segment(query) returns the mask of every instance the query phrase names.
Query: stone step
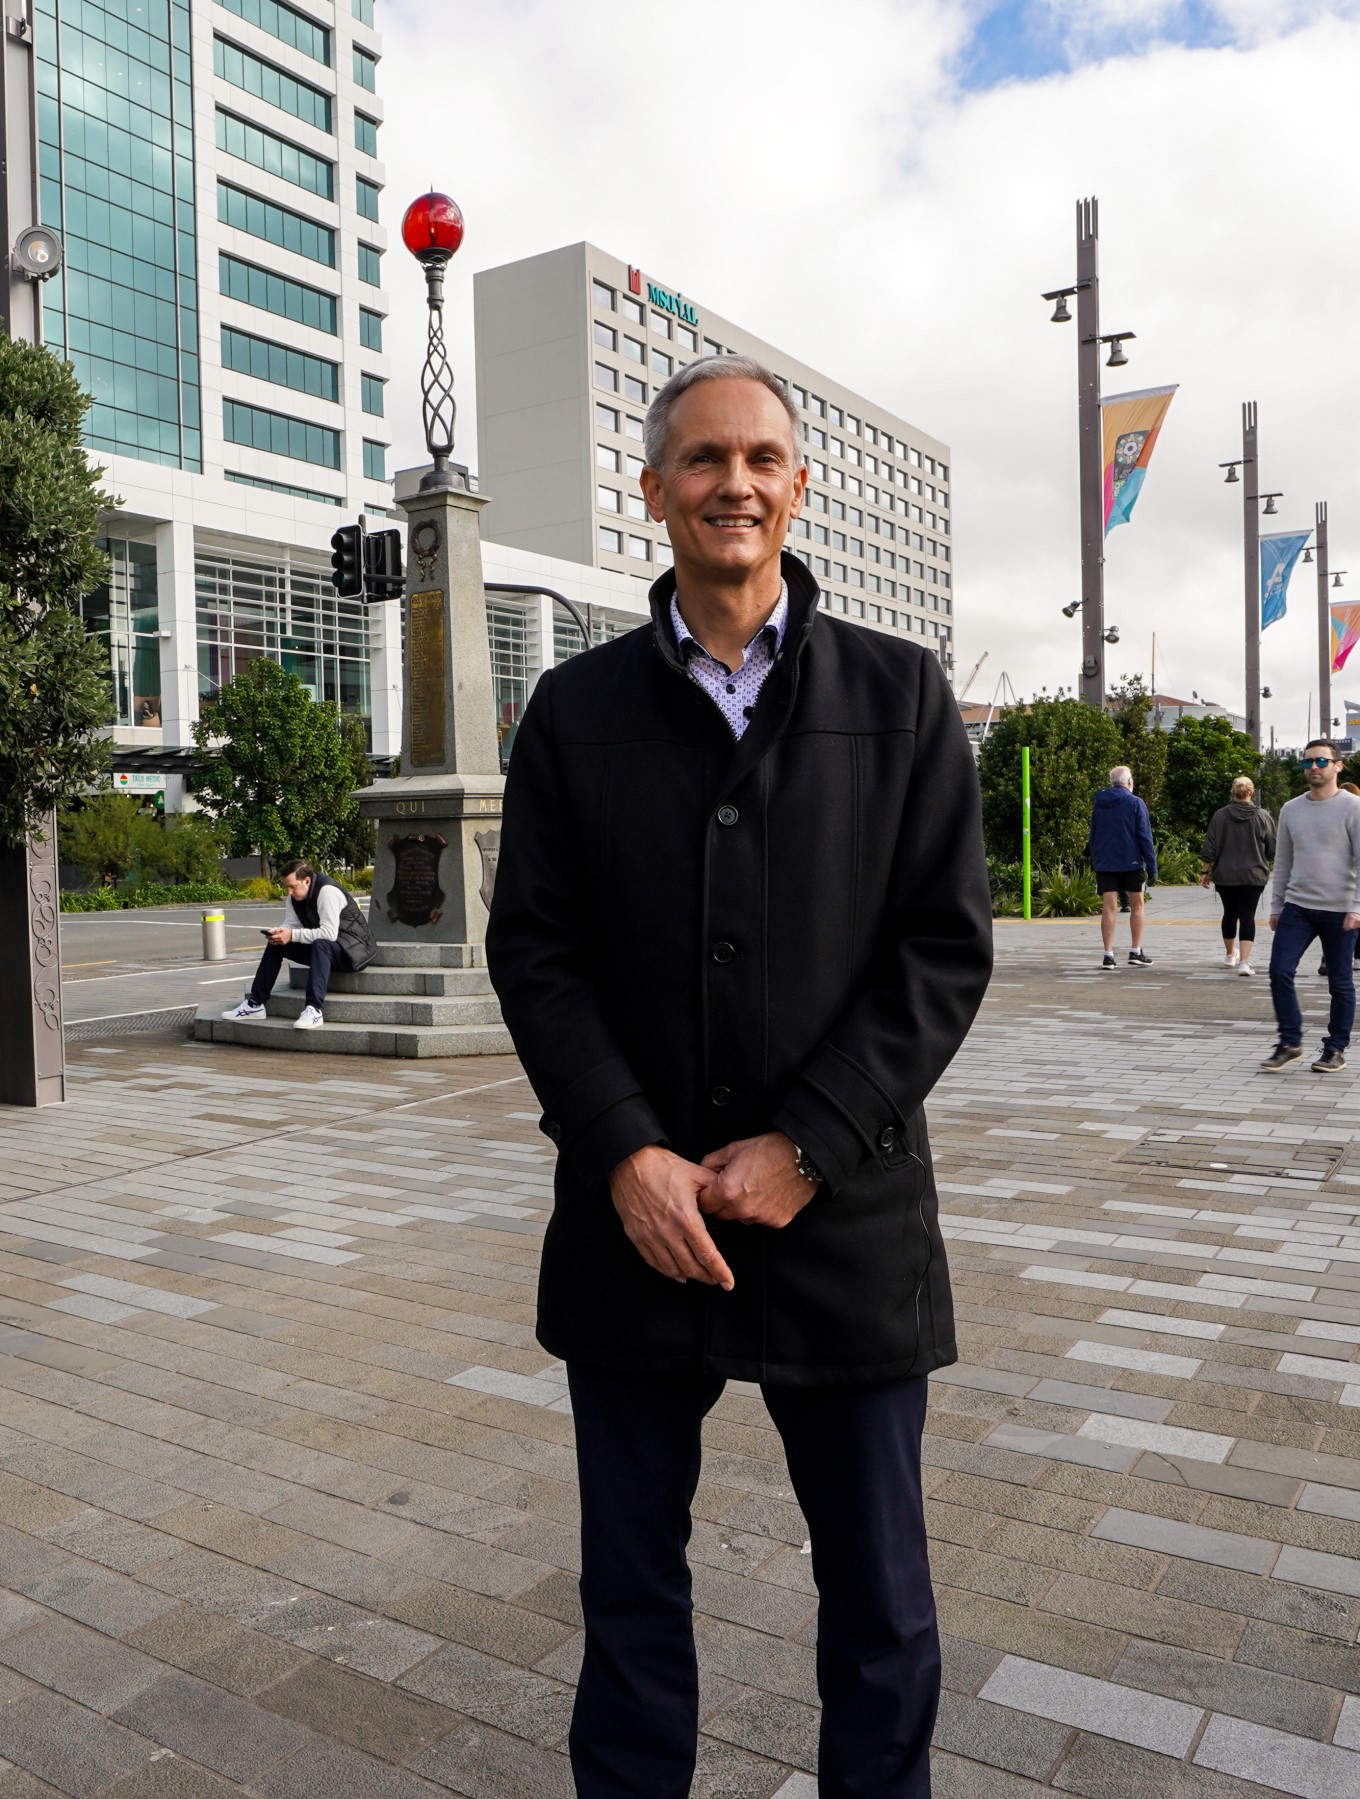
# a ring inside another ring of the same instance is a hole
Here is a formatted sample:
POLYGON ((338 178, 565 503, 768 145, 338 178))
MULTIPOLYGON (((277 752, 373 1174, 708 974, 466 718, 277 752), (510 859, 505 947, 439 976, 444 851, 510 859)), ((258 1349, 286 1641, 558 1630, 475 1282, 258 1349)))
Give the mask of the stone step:
POLYGON ((195 1021, 194 1036, 200 1042, 230 1043, 255 1048, 300 1052, 414 1058, 482 1056, 513 1053, 508 1031, 500 1024, 419 1025, 327 1024, 313 1031, 295 1031, 291 1020, 276 1016, 254 1021, 232 1021, 221 1018, 216 1003, 201 1007, 195 1021))
MULTIPOLYGON (((329 992, 373 996, 413 996, 446 998, 490 995, 493 991, 489 975, 484 968, 471 968, 423 966, 395 967, 374 963, 358 973, 333 972, 329 984, 329 992)), ((304 991, 308 975, 306 965, 292 964, 289 968, 289 984, 292 989, 304 991)))
MULTIPOLYGON (((324 1005, 325 1024, 420 1025, 500 1024, 500 1009, 495 994, 460 994, 449 997, 399 997, 341 992, 332 985, 324 1005)), ((285 991, 276 991, 269 1001, 268 1014, 294 1020, 305 1005, 305 993, 300 987, 285 991)))
POLYGON ((389 967, 416 968, 484 968, 486 964, 485 944, 458 944, 418 943, 386 941, 379 944, 375 964, 389 967))

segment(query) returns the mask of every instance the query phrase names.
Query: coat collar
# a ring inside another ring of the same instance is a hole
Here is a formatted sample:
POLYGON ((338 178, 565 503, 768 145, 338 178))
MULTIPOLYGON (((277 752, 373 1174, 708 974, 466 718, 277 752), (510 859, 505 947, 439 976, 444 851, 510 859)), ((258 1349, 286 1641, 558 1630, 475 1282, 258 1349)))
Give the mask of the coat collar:
MULTIPOLYGON (((810 570, 798 557, 786 550, 781 552, 781 573, 786 584, 788 597, 788 619, 783 641, 783 649, 797 659, 815 623, 818 609, 819 588, 810 570)), ((653 583, 649 595, 655 644, 663 659, 675 669, 684 672, 684 664, 679 653, 670 618, 670 607, 676 591, 675 568, 669 568, 653 583)))

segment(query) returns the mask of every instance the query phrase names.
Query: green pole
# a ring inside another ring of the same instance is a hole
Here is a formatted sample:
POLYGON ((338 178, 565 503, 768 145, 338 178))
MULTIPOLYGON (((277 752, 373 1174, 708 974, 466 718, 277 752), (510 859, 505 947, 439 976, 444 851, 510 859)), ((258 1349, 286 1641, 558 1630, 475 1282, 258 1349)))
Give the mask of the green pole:
POLYGON ((1023 915, 1026 920, 1032 919, 1031 811, 1030 747, 1022 745, 1021 760, 1022 794, 1022 854, 1023 876, 1023 915))

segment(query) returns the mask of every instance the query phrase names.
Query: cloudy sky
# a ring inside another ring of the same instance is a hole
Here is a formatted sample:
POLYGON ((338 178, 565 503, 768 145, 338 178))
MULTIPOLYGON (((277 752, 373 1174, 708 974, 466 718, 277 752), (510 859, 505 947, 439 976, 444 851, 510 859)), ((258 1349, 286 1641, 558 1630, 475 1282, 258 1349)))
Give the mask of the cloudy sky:
MULTIPOLYGON (((1038 294, 1074 279, 1074 201, 1100 197, 1102 329, 1136 331, 1127 369, 1105 373, 1106 391, 1180 382, 1137 512, 1107 543, 1106 615, 1123 633, 1107 671, 1149 674, 1155 632, 1159 688, 1243 705, 1241 506, 1216 464, 1240 453, 1240 402, 1260 404, 1263 487, 1284 490, 1276 527, 1311 524, 1315 499, 1329 502, 1334 562, 1360 602, 1356 174, 1360 161, 1360 0, 820 0, 701 0, 644 8, 625 0, 383 0, 384 90, 396 467, 422 460, 415 394, 424 328, 421 279, 394 236, 405 200, 431 185, 453 194, 467 217, 467 239, 452 268, 449 337, 459 383, 459 456, 476 466, 471 299, 473 270, 587 238, 911 420, 952 445, 959 678, 987 651, 972 694, 988 697, 1004 669, 1022 694, 1075 682, 1080 628, 1060 613, 1078 590, 1075 326, 1054 327, 1038 294)), ((1299 569, 1287 618, 1263 637, 1264 722, 1284 744, 1301 742, 1317 675, 1313 571, 1299 569)), ((1332 696, 1360 699, 1360 652, 1332 696)))

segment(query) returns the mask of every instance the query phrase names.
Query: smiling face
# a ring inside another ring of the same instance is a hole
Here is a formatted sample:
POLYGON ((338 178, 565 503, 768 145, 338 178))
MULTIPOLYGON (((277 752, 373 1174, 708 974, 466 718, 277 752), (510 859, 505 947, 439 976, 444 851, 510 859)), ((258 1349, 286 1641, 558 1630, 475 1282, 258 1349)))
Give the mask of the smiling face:
POLYGON ((641 484, 651 517, 666 524, 680 585, 744 583, 766 566, 776 568, 790 520, 801 510, 807 475, 794 444, 791 420, 775 395, 759 381, 727 376, 699 381, 679 395, 670 413, 663 468, 644 468, 641 484))

